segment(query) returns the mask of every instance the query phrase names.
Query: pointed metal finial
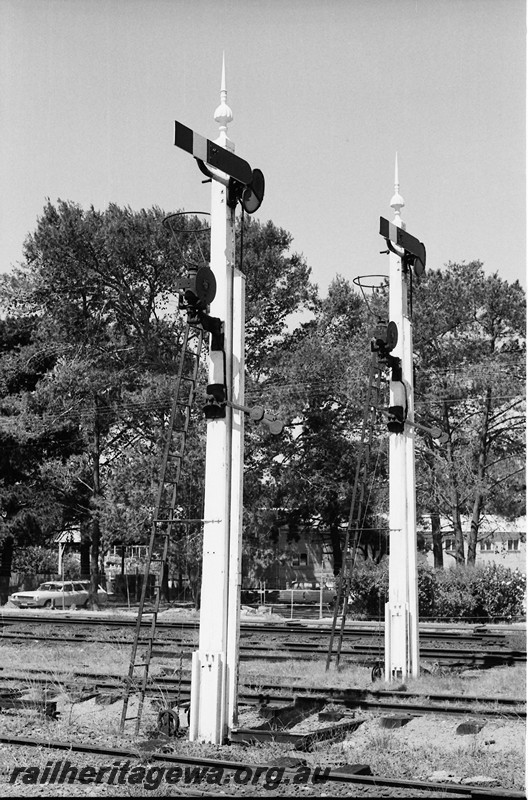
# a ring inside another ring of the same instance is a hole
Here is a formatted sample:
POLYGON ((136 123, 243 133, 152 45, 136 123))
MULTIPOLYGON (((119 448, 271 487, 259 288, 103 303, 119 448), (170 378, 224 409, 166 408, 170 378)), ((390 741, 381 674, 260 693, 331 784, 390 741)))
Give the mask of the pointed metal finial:
POLYGON ((219 125, 221 135, 223 134, 227 141, 227 124, 233 120, 233 114, 231 109, 227 103, 227 94, 225 74, 225 53, 223 53, 222 64, 222 74, 220 96, 220 104, 216 109, 214 113, 214 119, 219 125))
POLYGON ((222 66, 221 89, 221 100, 226 103, 227 97, 226 81, 225 74, 225 51, 223 51, 222 58, 222 66))
POLYGON ((390 205, 395 211, 395 218, 394 222, 402 226, 400 214, 401 209, 405 206, 405 202, 399 191, 398 159, 398 155, 396 151, 395 164, 395 179, 394 188, 395 192, 391 200, 390 205))

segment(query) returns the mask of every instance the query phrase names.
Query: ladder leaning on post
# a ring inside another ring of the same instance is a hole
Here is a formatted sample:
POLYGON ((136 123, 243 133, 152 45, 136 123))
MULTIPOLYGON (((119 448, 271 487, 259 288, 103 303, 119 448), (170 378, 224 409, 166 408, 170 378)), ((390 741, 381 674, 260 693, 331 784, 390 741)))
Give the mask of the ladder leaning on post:
POLYGON ((139 732, 145 695, 148 684, 149 670, 165 571, 167 567, 168 546, 174 525, 178 523, 174 515, 192 405, 194 400, 204 333, 202 326, 197 323, 193 324, 188 321, 185 327, 170 416, 166 427, 164 449, 159 477, 155 508, 145 568, 145 578, 143 582, 129 668, 126 683, 119 731, 124 732, 126 722, 135 721, 135 735, 139 732), (149 571, 153 563, 159 564, 154 593, 153 609, 149 612, 145 611, 149 571), (147 613, 151 616, 146 651, 138 661, 138 647, 143 619, 147 613), (137 712, 131 717, 127 716, 129 701, 133 694, 138 696, 137 712))
POLYGON ((339 613, 342 605, 342 610, 335 658, 337 668, 339 664, 348 607, 351 576, 361 533, 361 522, 365 508, 369 466, 374 427, 381 389, 382 369, 377 353, 373 351, 370 365, 367 392, 364 407, 361 438, 356 467, 348 522, 344 541, 342 565, 339 576, 326 663, 327 672, 332 659, 339 613), (348 553, 351 544, 351 554, 348 553))

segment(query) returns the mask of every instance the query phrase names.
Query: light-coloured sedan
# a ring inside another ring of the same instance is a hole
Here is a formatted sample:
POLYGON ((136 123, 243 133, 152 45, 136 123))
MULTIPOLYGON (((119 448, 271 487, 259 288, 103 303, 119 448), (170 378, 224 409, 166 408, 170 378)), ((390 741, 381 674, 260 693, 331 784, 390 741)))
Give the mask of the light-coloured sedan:
POLYGON ((301 604, 311 604, 320 602, 322 593, 322 603, 329 604, 333 602, 335 598, 335 592, 323 585, 322 590, 319 582, 293 582, 291 588, 280 590, 279 595, 279 602, 291 602, 301 604))
MULTIPOLYGON (((89 591, 89 583, 78 581, 52 581, 43 583, 36 590, 13 593, 9 599, 13 604, 19 607, 35 608, 39 607, 60 609, 73 606, 84 607, 88 599, 89 591)), ((100 586, 97 599, 99 603, 105 603, 108 597, 106 591, 100 586)))

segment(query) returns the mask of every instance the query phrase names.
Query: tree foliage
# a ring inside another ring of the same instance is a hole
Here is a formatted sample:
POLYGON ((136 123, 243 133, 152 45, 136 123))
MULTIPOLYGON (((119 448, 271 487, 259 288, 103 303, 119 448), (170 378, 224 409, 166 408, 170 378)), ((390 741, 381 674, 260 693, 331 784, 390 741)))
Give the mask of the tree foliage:
MULTIPOLYGON (((181 235, 173 235, 163 226, 164 214, 159 208, 136 213, 111 204, 105 212, 83 209, 75 203, 60 201, 55 205, 48 202, 34 232, 25 241, 25 265, 1 281, 1 304, 19 321, 30 315, 35 321, 31 337, 17 356, 19 375, 29 347, 40 349, 41 371, 23 389, 20 400, 26 410, 14 422, 20 440, 22 427, 42 425, 48 432, 62 420, 81 447, 70 453, 63 449, 42 463, 48 495, 57 501, 59 512, 51 525, 56 531, 66 520, 60 513, 67 499, 71 517, 79 523, 91 542, 91 574, 94 587, 98 581, 99 546, 146 541, 152 522, 156 481, 160 465, 163 434, 170 406, 180 348, 182 316, 176 313, 175 293, 178 277, 185 275, 188 264, 202 263, 208 252, 182 229, 200 228, 200 221, 181 217, 181 235)), ((292 237, 271 223, 262 224, 249 221, 243 231, 247 287, 248 349, 255 354, 253 369, 260 369, 258 355, 272 354, 274 348, 285 341, 287 316, 316 303, 316 288, 308 282, 309 270, 301 256, 288 253, 292 237)), ((181 517, 199 520, 203 509, 204 421, 197 409, 189 433, 179 497, 181 517)), ((201 527, 194 524, 181 529, 182 536, 171 547, 171 571, 196 577, 201 547, 201 527)), ((11 367, 4 358, 5 371, 11 367)), ((171 223, 178 229, 178 218, 171 223)))
MULTIPOLYGON (((259 449, 250 449, 246 462, 246 485, 250 496, 258 496, 258 503, 249 503, 250 528, 261 533, 259 546, 262 550, 266 540, 276 539, 279 527, 286 525, 292 537, 307 529, 326 544, 337 574, 340 568, 344 526, 349 516, 359 439, 361 434, 366 376, 370 359, 369 332, 371 324, 362 301, 347 280, 339 276, 330 285, 327 297, 314 308, 315 318, 299 327, 265 364, 258 381, 249 381, 249 392, 260 399, 265 397, 287 423, 284 435, 278 441, 268 443, 268 453, 262 478, 262 455, 259 449)), ((370 536, 365 533, 361 540, 363 550, 379 557, 384 551, 377 534, 370 536)), ((377 493, 372 491, 365 526, 376 528, 372 515, 377 493)), ((378 465, 378 480, 386 465, 378 465)))
POLYGON ((318 305, 317 287, 310 282, 310 269, 301 255, 290 251, 293 237, 282 228, 278 228, 270 221, 264 223, 245 217, 238 227, 238 245, 242 252, 241 261, 246 280, 245 334, 246 338, 246 368, 252 379, 259 380, 270 367, 291 335, 291 317, 306 311, 313 311, 318 305))
POLYGON ((116 479, 116 455, 129 451, 139 436, 153 442, 152 448, 159 447, 159 432, 164 423, 170 391, 166 375, 173 375, 178 351, 179 319, 167 313, 175 292, 175 281, 183 268, 176 243, 162 223, 164 216, 160 209, 137 212, 111 205, 103 212, 82 209, 74 203, 61 201, 55 206, 48 202, 33 234, 25 242, 25 264, 2 281, 2 303, 14 317, 31 316, 35 323, 31 342, 20 349, 17 358, 21 364, 36 349, 43 372, 20 398, 24 408, 23 420, 17 419, 17 437, 26 426, 34 436, 39 427, 48 432, 64 422, 83 445, 73 455, 64 450, 48 455, 45 466, 46 478, 55 498, 71 496, 70 509, 80 523, 88 523, 91 546, 91 577, 94 590, 98 581, 102 510, 108 481, 116 479))
POLYGON ((479 261, 466 264, 448 264, 444 270, 430 271, 415 290, 413 299, 416 364, 416 411, 429 424, 439 425, 448 435, 446 447, 439 447, 430 442, 422 448, 422 467, 419 497, 422 511, 431 515, 440 515, 451 520, 457 544, 456 558, 459 565, 465 561, 462 519, 465 515, 471 519, 467 558, 468 563, 474 563, 480 523, 485 513, 498 513, 511 518, 522 513, 524 502, 523 462, 524 458, 525 295, 519 283, 509 284, 496 275, 486 276, 479 261), (504 492, 506 485, 508 489, 507 503, 504 492))
MULTIPOLYGON (((208 259, 199 218, 175 215, 170 232, 158 207, 137 212, 111 204, 104 212, 61 200, 47 203, 25 245, 23 266, 0 279, 0 436, 1 568, 6 574, 14 547, 47 546, 55 533, 68 526, 80 525, 83 547, 90 546, 92 591, 97 586, 101 547, 148 542, 163 443, 181 345, 183 318, 177 310, 177 283, 190 266, 208 259)), ((387 321, 387 286, 383 286, 368 305, 346 278, 337 275, 321 300, 304 257, 293 251, 291 234, 273 224, 245 218, 237 226, 239 260, 246 277, 246 405, 261 405, 287 423, 283 436, 273 438, 266 426, 247 421, 245 438, 244 563, 264 575, 274 557, 279 528, 286 528, 292 540, 307 530, 329 546, 338 571, 344 529, 349 517, 365 407, 372 329, 378 318, 387 321)), ((485 274, 479 261, 428 271, 413 287, 412 299, 415 360, 415 405, 418 419, 447 431, 446 446, 417 434, 418 511, 441 540, 440 519, 449 517, 458 543, 457 562, 465 561, 462 517, 472 518, 467 561, 474 562, 481 520, 486 512, 515 517, 523 510, 525 302, 522 287, 485 274)), ((380 561, 385 553, 388 472, 386 419, 380 416, 375 428, 360 549, 365 557, 380 561)), ((203 514, 205 422, 198 404, 193 412, 178 498, 178 515, 199 520, 203 514)), ((189 522, 170 546, 172 578, 198 581, 201 550, 201 525, 189 522)))

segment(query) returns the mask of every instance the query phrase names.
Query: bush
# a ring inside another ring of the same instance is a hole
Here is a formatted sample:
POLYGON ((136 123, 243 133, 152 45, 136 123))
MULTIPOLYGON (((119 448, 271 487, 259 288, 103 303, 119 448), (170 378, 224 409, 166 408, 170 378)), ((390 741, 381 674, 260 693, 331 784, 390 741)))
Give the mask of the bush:
MULTIPOLYGON (((418 592, 419 616, 441 620, 460 621, 480 620, 485 621, 508 620, 525 615, 526 577, 518 571, 493 563, 475 567, 458 567, 445 570, 437 570, 428 565, 425 559, 419 559, 418 564, 418 592)), ((355 618, 368 617, 378 619, 384 619, 384 608, 388 595, 388 558, 377 564, 371 561, 357 562, 352 575, 350 609, 355 618)))
MULTIPOLYGON (((388 598, 388 558, 384 558, 378 565, 369 560, 356 563, 352 576, 351 587, 351 612, 360 617, 372 617, 383 620, 385 604, 388 598)), ((425 559, 419 559, 418 564, 418 590, 419 612, 421 616, 433 616, 437 582, 435 572, 427 563, 425 559)))
POLYGON ((445 570, 435 570, 437 582, 433 616, 441 620, 468 620, 478 616, 477 609, 477 601, 472 584, 472 576, 470 571, 463 567, 455 567, 445 570))
POLYGON ((520 573, 518 569, 513 570, 492 562, 475 571, 474 591, 484 615, 492 620, 499 619, 509 620, 525 614, 526 576, 520 573))
POLYGON ((419 616, 424 617, 430 617, 434 615, 435 611, 435 605, 438 588, 438 582, 436 572, 427 562, 425 558, 419 558, 417 565, 418 577, 418 594, 419 616))
POLYGON ((13 557, 12 570, 15 572, 24 573, 29 575, 45 573, 46 574, 57 574, 58 554, 56 548, 50 548, 39 546, 29 546, 24 548, 17 548, 14 553, 13 557))
POLYGON ((65 555, 63 559, 64 575, 65 580, 75 580, 81 578, 80 558, 78 554, 70 553, 65 555))
POLYGON ((353 570, 351 582, 350 603, 351 612, 357 617, 365 617, 384 618, 384 608, 388 594, 388 559, 383 559, 378 565, 370 560, 357 562, 353 570))
MULTIPOLYGON (((53 576, 52 579, 60 579, 63 577, 58 572, 58 554, 57 549, 38 546, 31 546, 24 548, 19 548, 15 551, 13 559, 12 572, 22 574, 28 576, 45 574, 53 576)), ((65 580, 74 580, 80 578, 80 561, 79 554, 69 552, 64 555, 63 560, 64 576, 65 580)))

